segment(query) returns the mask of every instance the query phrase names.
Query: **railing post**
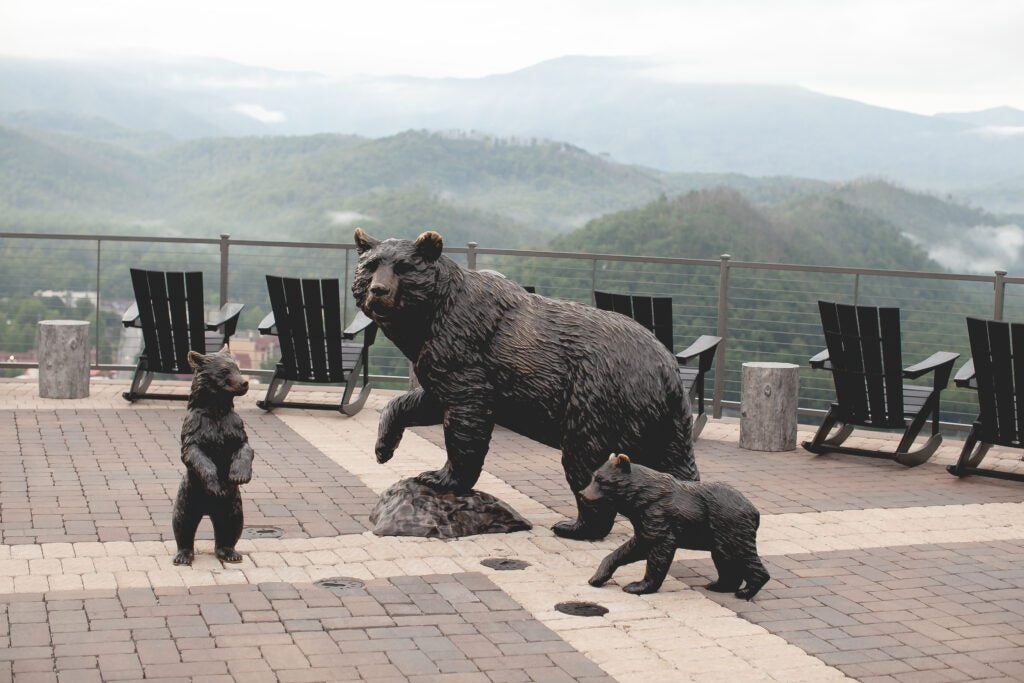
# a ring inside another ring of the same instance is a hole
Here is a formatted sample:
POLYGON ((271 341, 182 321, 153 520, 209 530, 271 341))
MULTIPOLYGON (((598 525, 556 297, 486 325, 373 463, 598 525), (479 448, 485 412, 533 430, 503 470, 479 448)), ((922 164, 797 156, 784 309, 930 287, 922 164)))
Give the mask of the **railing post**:
POLYGON ((597 271, 597 260, 595 257, 592 261, 591 305, 596 307, 596 293, 597 271))
POLYGON ((467 266, 469 270, 476 270, 476 251, 478 244, 477 242, 467 242, 467 266))
POLYGON ((351 291, 349 290, 346 297, 346 289, 350 286, 348 285, 349 273, 349 265, 350 249, 344 249, 345 255, 345 260, 344 279, 342 283, 343 324, 347 325, 349 321, 347 311, 348 302, 351 297, 351 291))
POLYGON ((718 296, 717 327, 717 334, 722 340, 717 349, 716 358, 713 404, 713 418, 720 419, 722 412, 722 398, 726 369, 726 348, 728 341, 727 335, 728 325, 728 297, 730 262, 731 256, 723 253, 720 257, 720 272, 718 296))
POLYGON ((229 244, 230 234, 220 234, 220 306, 222 307, 228 302, 228 277, 229 255, 229 244))
POLYGON ((995 271, 994 290, 994 309, 993 316, 994 320, 1001 321, 1003 318, 1004 309, 1005 283, 1004 279, 1008 271, 1000 270, 995 271))
POLYGON ((97 240, 96 261, 96 287, 95 310, 95 342, 94 346, 95 358, 95 365, 100 364, 100 345, 101 341, 100 326, 101 322, 100 313, 100 286, 101 264, 101 246, 102 240, 97 240))
POLYGON ((860 273, 855 273, 854 288, 853 304, 856 306, 859 302, 859 295, 860 273))

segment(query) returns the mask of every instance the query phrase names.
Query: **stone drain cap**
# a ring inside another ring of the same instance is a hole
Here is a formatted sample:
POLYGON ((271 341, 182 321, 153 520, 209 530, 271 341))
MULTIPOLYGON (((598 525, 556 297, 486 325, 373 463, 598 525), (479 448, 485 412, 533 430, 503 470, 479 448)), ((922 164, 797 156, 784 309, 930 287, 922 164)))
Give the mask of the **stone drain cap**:
POLYGON ((607 608, 596 603, 579 601, 556 603, 555 610, 562 613, 573 616, 590 617, 602 616, 610 611, 607 608))
POLYGON ((244 527, 241 537, 245 539, 270 539, 281 538, 283 535, 283 530, 276 527, 244 527))
POLYGON ((518 570, 522 570, 530 566, 530 563, 522 560, 507 558, 488 558, 481 561, 481 565, 499 571, 518 570))
POLYGON ((315 581, 313 585, 333 591, 344 591, 354 589, 362 589, 364 584, 361 580, 349 577, 332 577, 315 581))

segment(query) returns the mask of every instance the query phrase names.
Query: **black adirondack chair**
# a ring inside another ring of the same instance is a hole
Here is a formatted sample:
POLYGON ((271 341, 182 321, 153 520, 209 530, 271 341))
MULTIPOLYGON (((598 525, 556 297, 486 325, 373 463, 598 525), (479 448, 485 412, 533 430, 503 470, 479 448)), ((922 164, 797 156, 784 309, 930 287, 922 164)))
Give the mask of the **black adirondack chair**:
POLYGON ((836 397, 812 441, 802 443, 805 449, 818 454, 832 452, 894 459, 905 466, 916 466, 928 460, 943 440, 939 431, 939 399, 941 391, 947 386, 952 367, 959 354, 939 351, 922 362, 906 368, 902 368, 900 321, 900 309, 857 306, 819 301, 819 308, 827 349, 810 359, 812 368, 832 370, 836 397), (855 426, 885 429, 900 429, 905 432, 894 453, 842 446, 855 426), (922 448, 911 450, 913 442, 930 416, 932 426, 931 436, 922 448), (904 384, 903 380, 919 378, 933 372, 932 387, 904 384), (836 433, 829 435, 837 424, 836 433))
POLYGON ((1024 447, 1024 324, 967 318, 972 357, 956 374, 954 381, 957 386, 976 390, 979 404, 979 415, 967 437, 957 463, 947 468, 950 473, 959 476, 973 474, 1020 481, 1024 481, 1024 474, 980 468, 980 464, 992 445, 1020 448, 1024 447))
POLYGON ((205 319, 202 273, 149 271, 132 268, 130 272, 136 301, 122 317, 123 326, 141 328, 144 347, 138 361, 130 390, 122 394, 131 403, 141 398, 173 400, 187 400, 186 395, 151 393, 146 391, 156 373, 175 374, 192 374, 192 369, 186 360, 190 349, 202 353, 219 351, 234 333, 243 304, 228 303, 210 320, 205 319))
MULTIPOLYGON (((595 303, 598 308, 629 316, 649 330, 663 343, 669 351, 673 353, 672 297, 654 297, 594 291, 595 303)), ((710 335, 702 335, 686 349, 676 355, 679 366, 679 374, 694 410, 693 439, 698 438, 706 423, 704 380, 705 374, 712 368, 717 348, 722 338, 710 335), (690 364, 696 358, 696 364, 690 364)))
POLYGON ((338 410, 351 417, 361 410, 370 393, 368 352, 376 337, 377 326, 360 311, 346 330, 342 330, 340 288, 338 279, 299 279, 266 275, 272 311, 259 325, 260 333, 278 336, 281 350, 281 357, 264 399, 257 402, 258 406, 268 411, 279 407, 338 410), (307 383, 345 386, 339 404, 289 402, 285 400, 294 383, 307 383), (358 395, 353 399, 354 390, 361 382, 361 387, 358 395), (353 341, 361 333, 362 342, 353 341))

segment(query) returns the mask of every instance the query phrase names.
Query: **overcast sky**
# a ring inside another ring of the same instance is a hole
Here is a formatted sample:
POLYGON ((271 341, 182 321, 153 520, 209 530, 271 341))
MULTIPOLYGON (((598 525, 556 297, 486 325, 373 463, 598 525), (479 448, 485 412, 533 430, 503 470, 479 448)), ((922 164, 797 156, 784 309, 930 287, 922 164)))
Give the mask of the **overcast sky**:
POLYGON ((0 0, 0 54, 45 58, 152 54, 217 57, 252 65, 291 70, 313 70, 337 77, 359 74, 398 74, 469 77, 511 71, 566 54, 650 56, 671 65, 667 72, 682 80, 798 84, 821 92, 920 113, 988 108, 1005 104, 1024 109, 1024 0, 507 0, 501 3, 484 0, 288 0, 0 0))

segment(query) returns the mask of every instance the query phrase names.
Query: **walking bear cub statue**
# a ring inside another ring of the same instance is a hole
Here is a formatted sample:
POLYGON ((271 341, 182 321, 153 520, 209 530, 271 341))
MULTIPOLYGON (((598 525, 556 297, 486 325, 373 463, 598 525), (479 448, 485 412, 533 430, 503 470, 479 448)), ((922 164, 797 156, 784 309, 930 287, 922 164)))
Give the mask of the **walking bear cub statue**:
POLYGON ((242 420, 234 410, 234 398, 248 392, 248 382, 243 378, 235 361, 224 351, 204 355, 190 350, 188 360, 194 371, 190 395, 181 434, 182 460, 186 468, 173 509, 172 524, 178 551, 173 561, 177 565, 191 565, 194 558, 194 540, 198 526, 203 516, 209 516, 214 528, 216 558, 226 562, 240 562, 243 557, 234 549, 243 529, 243 511, 239 486, 251 481, 254 452, 249 444, 242 420))
POLYGON ((649 466, 689 481, 699 478, 693 454, 690 409, 673 355, 647 330, 625 315, 527 293, 522 287, 495 274, 467 270, 442 255, 442 236, 429 230, 414 240, 377 240, 357 228, 355 238, 359 259, 351 291, 358 305, 413 364, 420 387, 390 401, 380 416, 376 456, 382 464, 392 457, 407 426, 443 424, 448 461, 442 469, 421 474, 416 480, 439 491, 469 492, 479 478, 496 423, 561 451, 566 479, 577 498, 578 520, 558 523, 553 530, 563 537, 585 539, 603 538, 611 529, 616 512, 604 504, 585 505, 578 497, 594 471, 611 453, 627 453, 649 466))
POLYGON ((759 512, 747 498, 727 484, 678 481, 672 477, 631 462, 627 455, 614 455, 595 472, 592 481, 581 493, 587 501, 607 500, 634 525, 634 536, 604 559, 589 583, 597 587, 604 586, 619 566, 647 559, 645 578, 622 587, 624 591, 636 594, 656 592, 664 581, 677 548, 696 550, 709 550, 720 578, 706 588, 718 592, 734 592, 737 598, 751 600, 770 578, 757 553, 756 534, 759 524, 759 512))

